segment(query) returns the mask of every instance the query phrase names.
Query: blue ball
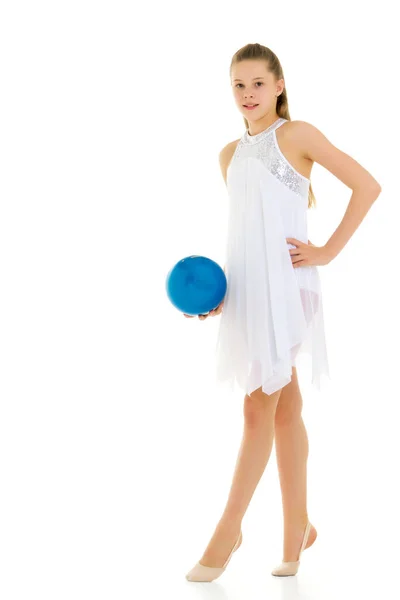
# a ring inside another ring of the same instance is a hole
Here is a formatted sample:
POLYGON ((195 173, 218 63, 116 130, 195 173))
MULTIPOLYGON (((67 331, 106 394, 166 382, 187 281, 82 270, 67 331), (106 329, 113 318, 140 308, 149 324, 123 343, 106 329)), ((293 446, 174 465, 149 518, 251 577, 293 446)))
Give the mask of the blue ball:
POLYGON ((217 307, 221 303, 225 296, 227 288, 227 282, 225 274, 222 268, 214 261, 206 257, 193 255, 181 259, 169 272, 166 279, 166 289, 168 297, 172 304, 179 310, 188 315, 195 316, 206 314, 217 307))

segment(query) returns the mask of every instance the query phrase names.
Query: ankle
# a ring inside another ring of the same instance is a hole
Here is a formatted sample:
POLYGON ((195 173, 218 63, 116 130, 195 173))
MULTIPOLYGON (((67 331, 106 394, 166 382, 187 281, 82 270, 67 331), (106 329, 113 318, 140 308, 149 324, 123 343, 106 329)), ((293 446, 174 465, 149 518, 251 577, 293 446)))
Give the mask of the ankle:
POLYGON ((242 525, 242 518, 235 515, 233 516, 228 514, 224 514, 221 518, 218 524, 218 527, 227 530, 233 530, 238 531, 241 529, 242 525))

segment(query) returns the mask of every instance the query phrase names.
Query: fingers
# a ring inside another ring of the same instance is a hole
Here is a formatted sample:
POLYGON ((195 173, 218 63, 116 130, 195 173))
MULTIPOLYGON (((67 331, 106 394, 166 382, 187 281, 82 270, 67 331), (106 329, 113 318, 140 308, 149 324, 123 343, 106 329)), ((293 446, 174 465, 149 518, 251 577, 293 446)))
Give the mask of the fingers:
MULTIPOLYGON (((200 314, 201 315, 198 315, 199 320, 204 320, 208 317, 211 316, 215 316, 219 315, 222 311, 222 306, 223 308, 224 301, 222 301, 220 305, 208 313, 204 315, 200 314)), ((194 316, 183 313, 186 318, 194 318, 194 316)))
MULTIPOLYGON (((204 320, 208 316, 210 315, 198 315, 198 317, 200 320, 204 320)), ((184 313, 182 314, 187 318, 194 318, 194 315, 188 315, 184 313)))
POLYGON ((209 312, 208 314, 204 315, 199 315, 199 319, 202 320, 203 320, 210 316, 215 316, 219 315, 222 311, 222 304, 219 305, 219 306, 209 312))
POLYGON ((223 306, 224 302, 223 300, 218 306, 209 313, 211 316, 215 316, 219 315, 222 311, 223 306))

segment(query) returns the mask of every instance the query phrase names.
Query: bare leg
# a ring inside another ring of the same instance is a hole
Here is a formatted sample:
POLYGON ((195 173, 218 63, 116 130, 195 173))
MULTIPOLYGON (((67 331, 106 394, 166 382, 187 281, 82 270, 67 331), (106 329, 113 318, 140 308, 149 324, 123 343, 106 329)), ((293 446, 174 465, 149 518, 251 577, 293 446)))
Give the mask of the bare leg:
POLYGON ((280 397, 281 389, 270 395, 264 394, 260 388, 249 396, 245 395, 244 404, 244 429, 229 495, 223 514, 207 547, 200 561, 204 566, 222 567, 236 541, 240 531, 242 520, 268 462, 273 445, 275 412, 280 397))
MULTIPOLYGON (((284 561, 297 561, 305 528, 308 521, 307 504, 307 463, 309 448, 307 432, 301 415, 302 405, 302 397, 298 384, 296 367, 292 369, 292 380, 282 391, 275 415, 275 445, 280 481, 284 520, 284 561)), ((306 547, 310 546, 315 540, 317 532, 312 526, 306 547)))

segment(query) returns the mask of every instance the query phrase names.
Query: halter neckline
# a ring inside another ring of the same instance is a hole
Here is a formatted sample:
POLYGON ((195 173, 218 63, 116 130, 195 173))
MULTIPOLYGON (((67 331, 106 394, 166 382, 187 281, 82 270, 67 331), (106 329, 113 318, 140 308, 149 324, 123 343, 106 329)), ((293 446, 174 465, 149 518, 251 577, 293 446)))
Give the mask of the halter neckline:
POLYGON ((283 121, 287 120, 281 117, 277 117, 279 118, 272 123, 272 124, 265 129, 258 133, 259 134, 250 135, 247 128, 243 137, 243 142, 246 144, 253 144, 258 142, 266 136, 271 130, 275 129, 277 125, 283 121))

